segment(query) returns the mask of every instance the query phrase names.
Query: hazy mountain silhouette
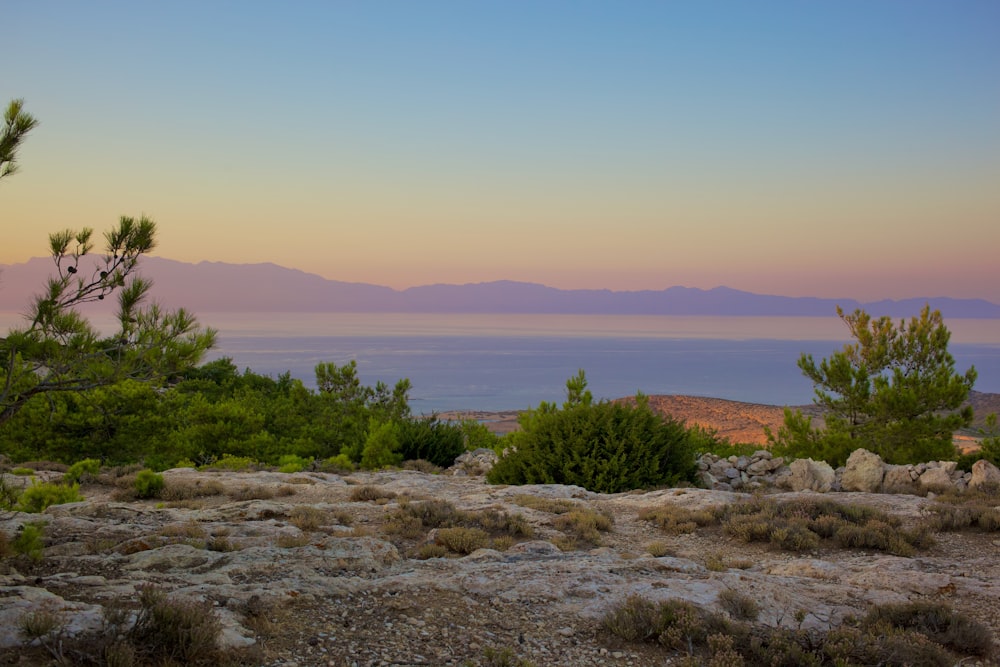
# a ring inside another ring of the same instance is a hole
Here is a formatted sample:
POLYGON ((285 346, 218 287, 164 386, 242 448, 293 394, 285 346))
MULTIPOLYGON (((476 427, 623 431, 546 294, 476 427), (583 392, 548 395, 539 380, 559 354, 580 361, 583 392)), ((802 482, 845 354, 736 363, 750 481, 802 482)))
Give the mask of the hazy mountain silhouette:
MULTIPOLYGON (((906 318, 917 313, 926 302, 951 318, 1000 318, 1000 306, 985 300, 933 297, 863 303, 856 300, 761 295, 725 287, 707 289, 672 287, 658 291, 564 290, 531 283, 504 281, 459 285, 436 284, 400 290, 375 285, 328 280, 314 274, 270 264, 185 263, 157 257, 147 257, 142 260, 142 274, 153 279, 155 299, 166 308, 184 307, 196 312, 417 312, 468 313, 628 314, 773 316, 831 316, 838 305, 849 311, 859 306, 872 314, 906 318)), ((53 267, 49 258, 36 258, 22 264, 0 265, 0 311, 24 311, 33 295, 39 292, 53 267)))

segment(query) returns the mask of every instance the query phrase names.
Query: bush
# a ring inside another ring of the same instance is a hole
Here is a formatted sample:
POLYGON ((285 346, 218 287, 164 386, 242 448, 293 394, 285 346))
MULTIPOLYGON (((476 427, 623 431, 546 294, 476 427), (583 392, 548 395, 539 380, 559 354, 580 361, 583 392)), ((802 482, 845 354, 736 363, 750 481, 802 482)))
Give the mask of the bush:
POLYGON ((96 477, 100 471, 100 461, 96 459, 85 459, 75 463, 68 469, 63 478, 63 482, 72 484, 81 481, 89 481, 96 477))
POLYGON ((436 531, 435 543, 443 546, 450 551, 459 554, 465 555, 485 547, 489 544, 489 536, 485 531, 473 528, 456 527, 452 528, 441 528, 436 531))
POLYGON ((400 444, 399 435, 400 427, 398 423, 392 421, 380 423, 372 417, 369 424, 368 436, 363 447, 360 462, 361 467, 365 469, 379 469, 397 465, 402 462, 403 456, 400 450, 400 444))
POLYGON ((427 419, 411 419, 401 422, 397 433, 400 454, 404 460, 422 459, 440 467, 450 467, 457 457, 466 451, 465 436, 461 426, 446 422, 439 421, 435 415, 427 419))
POLYGON ((965 655, 988 657, 991 649, 990 630, 933 601, 875 607, 854 626, 843 626, 825 631, 808 631, 752 624, 758 610, 755 603, 745 596, 730 591, 720 594, 720 602, 735 621, 682 600, 668 600, 657 603, 638 596, 630 597, 607 612, 600 623, 604 631, 626 641, 645 641, 688 654, 679 664, 720 666, 725 665, 823 666, 878 665, 901 667, 944 667, 960 663, 946 649, 965 655))
POLYGON ((640 396, 633 406, 620 402, 592 402, 582 373, 567 383, 571 399, 560 409, 546 403, 520 417, 521 430, 508 436, 512 446, 487 475, 488 482, 499 484, 560 484, 581 486, 592 491, 610 493, 695 481, 697 469, 692 437, 682 423, 654 413, 640 396))
POLYGON ((138 592, 141 607, 130 637, 132 645, 154 664, 218 665, 222 660, 216 646, 216 641, 221 632, 221 624, 213 614, 211 603, 182 599, 170 599, 162 590, 147 585, 138 592))
POLYGON ((312 462, 312 460, 292 454, 293 455, 284 455, 279 458, 278 465, 279 472, 286 473, 296 473, 305 470, 312 462))
POLYGON ((911 556, 917 548, 928 547, 930 542, 925 531, 910 531, 902 529, 898 518, 861 505, 846 505, 828 500, 803 500, 779 502, 769 499, 761 498, 742 503, 736 503, 719 508, 716 512, 726 533, 745 542, 768 542, 778 548, 796 552, 809 551, 817 548, 823 539, 831 539, 842 547, 873 549, 901 556, 911 556))
POLYGON ((203 470, 208 469, 219 469, 235 471, 244 471, 257 469, 257 463, 253 458, 242 456, 236 456, 229 454, 225 454, 221 458, 198 468, 203 470))
POLYGON ((40 513, 50 506, 55 505, 82 501, 83 497, 79 494, 79 484, 68 485, 43 482, 32 484, 22 492, 14 509, 18 511, 30 513, 40 513))
POLYGON ((756 621, 760 613, 760 607, 753 598, 728 587, 719 593, 718 600, 720 605, 733 619, 744 621, 756 621))
POLYGON ((148 469, 138 471, 133 485, 138 498, 147 499, 159 496, 164 487, 164 480, 163 475, 148 469))
POLYGON ((862 620, 861 627, 866 628, 877 628, 886 624, 898 629, 914 631, 923 635, 932 641, 962 654, 985 656, 991 652, 992 641, 989 629, 964 615, 954 611, 944 603, 932 601, 917 601, 897 604, 885 604, 872 608, 862 620))
POLYGON ((25 556, 33 562, 41 562, 44 546, 42 538, 44 530, 45 524, 41 522, 25 523, 11 544, 12 549, 15 554, 25 556))
POLYGON ((336 456, 325 459, 320 466, 321 470, 329 472, 353 472, 356 467, 353 461, 347 455, 342 453, 336 456))

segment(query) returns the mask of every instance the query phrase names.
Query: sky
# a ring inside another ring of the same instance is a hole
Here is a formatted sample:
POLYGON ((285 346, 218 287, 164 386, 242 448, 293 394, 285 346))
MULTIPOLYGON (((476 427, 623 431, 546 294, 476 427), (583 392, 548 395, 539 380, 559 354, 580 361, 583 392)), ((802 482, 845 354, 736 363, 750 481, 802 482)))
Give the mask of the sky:
POLYGON ((0 264, 45 255, 48 233, 68 227, 107 230, 123 215, 148 215, 159 223, 158 255, 183 261, 272 262, 336 279, 397 287, 510 279, 566 288, 651 289, 725 286, 762 293, 863 299, 947 296, 1000 300, 1000 4, 994 0, 840 0, 836 2, 505 1, 133 2, 38 1, 3 5, 5 66, 0 77, 0 103, 19 97, 40 123, 20 147, 20 173, 0 181, 0 264))

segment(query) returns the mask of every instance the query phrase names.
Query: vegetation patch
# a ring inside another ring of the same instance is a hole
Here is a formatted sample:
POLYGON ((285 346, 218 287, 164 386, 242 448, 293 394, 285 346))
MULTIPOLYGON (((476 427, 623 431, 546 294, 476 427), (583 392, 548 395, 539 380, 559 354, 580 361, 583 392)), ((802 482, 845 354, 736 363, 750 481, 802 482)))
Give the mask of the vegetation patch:
POLYGON ((379 487, 368 485, 352 488, 349 499, 354 502, 386 502, 397 497, 396 492, 379 487))
POLYGON ((627 642, 648 642, 684 654, 683 665, 804 665, 818 667, 856 665, 913 666, 949 667, 967 656, 988 657, 992 649, 989 629, 937 602, 875 606, 864 617, 827 631, 778 628, 754 623, 759 611, 754 601, 733 590, 720 595, 719 603, 729 617, 682 600, 651 601, 639 596, 631 596, 607 612, 601 622, 602 630, 627 642))
POLYGON ((304 532, 313 532, 318 531, 321 527, 329 524, 331 519, 329 513, 321 509, 310 506, 297 506, 290 511, 289 518, 289 522, 304 532))
POLYGON ((564 551, 601 545, 601 533, 608 532, 613 528, 613 520, 610 516, 588 508, 581 508, 556 516, 553 521, 553 526, 564 533, 564 538, 556 544, 564 551))
POLYGON ((844 504, 825 499, 805 499, 780 502, 769 498, 759 497, 750 501, 717 507, 714 513, 725 533, 744 542, 766 542, 777 548, 794 552, 813 551, 825 540, 844 548, 859 548, 876 550, 900 556, 911 556, 916 550, 929 547, 933 543, 926 530, 907 530, 901 527, 901 519, 865 506, 844 504))
POLYGON ((573 510, 581 506, 581 504, 575 501, 566 499, 556 499, 548 498, 526 494, 519 494, 513 497, 514 503, 520 506, 553 514, 563 514, 573 510))
POLYGON ((46 482, 35 482, 21 492, 14 507, 16 511, 31 513, 40 513, 50 506, 55 505, 82 501, 84 499, 79 492, 79 484, 68 485, 46 482))
POLYGON ((693 532, 699 527, 709 526, 717 523, 717 518, 712 510, 691 510, 675 504, 665 504, 655 508, 643 508, 638 514, 638 518, 652 523, 668 534, 680 534, 693 532))
POLYGON ((475 528, 455 527, 438 529, 435 534, 435 543, 445 547, 448 551, 463 555, 469 554, 477 550, 488 546, 490 542, 489 534, 482 530, 475 528))
POLYGON ((553 404, 543 403, 536 409, 527 411, 519 417, 520 429, 508 436, 511 446, 487 474, 488 481, 497 484, 552 484, 575 485, 597 492, 614 493, 644 488, 652 488, 695 481, 697 470, 695 459, 695 439, 683 424, 656 413, 640 395, 632 404, 621 402, 594 402, 584 374, 582 370, 567 382, 567 400, 560 409, 553 404))

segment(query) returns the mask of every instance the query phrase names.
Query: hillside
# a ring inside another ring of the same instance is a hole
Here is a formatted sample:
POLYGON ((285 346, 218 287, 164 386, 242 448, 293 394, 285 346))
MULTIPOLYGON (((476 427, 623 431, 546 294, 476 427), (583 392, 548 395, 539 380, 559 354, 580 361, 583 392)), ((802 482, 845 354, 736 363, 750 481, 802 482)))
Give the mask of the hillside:
MULTIPOLYGON (((661 413, 683 421, 689 425, 696 425, 716 431, 720 436, 736 443, 766 444, 765 426, 775 432, 783 424, 784 406, 742 402, 715 398, 684 395, 653 395, 648 397, 651 407, 661 413)), ((972 391, 968 402, 974 408, 975 419, 972 427, 959 434, 959 440, 968 440, 978 435, 978 430, 984 428, 986 416, 992 413, 1000 414, 1000 394, 972 391)), ((486 424, 496 433, 509 433, 517 428, 517 412, 480 412, 447 412, 440 415, 443 419, 476 419, 486 424)), ((817 420, 822 413, 813 405, 792 406, 817 420)))
MULTIPOLYGON (((270 263, 232 264, 217 262, 185 263, 159 257, 144 257, 140 271, 155 282, 154 297, 168 308, 184 307, 195 312, 381 312, 410 313, 493 313, 739 316, 833 316, 838 305, 849 311, 860 307, 872 314, 907 318, 928 303, 948 318, 1000 318, 1000 305, 981 299, 959 299, 930 295, 924 297, 863 303, 849 298, 836 299, 758 294, 722 286, 706 289, 678 286, 657 290, 616 291, 603 289, 558 289, 539 284, 504 280, 461 285, 433 284, 398 290, 376 285, 334 280, 270 263)), ((35 258, 20 264, 0 265, 4 278, 0 296, 0 311, 19 312, 43 284, 53 265, 49 258, 35 258)))

